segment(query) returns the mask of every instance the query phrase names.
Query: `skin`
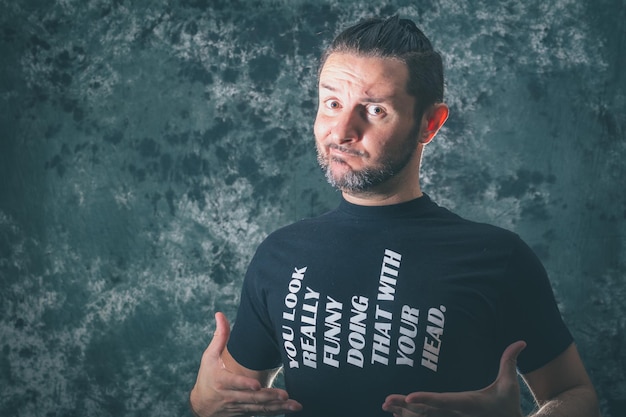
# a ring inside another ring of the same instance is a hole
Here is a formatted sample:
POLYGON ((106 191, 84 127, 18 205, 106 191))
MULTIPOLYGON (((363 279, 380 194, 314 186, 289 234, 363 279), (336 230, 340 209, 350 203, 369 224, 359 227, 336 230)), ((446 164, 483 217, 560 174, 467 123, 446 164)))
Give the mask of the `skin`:
MULTIPOLYGON (((396 204, 420 197, 419 170, 424 146, 432 140, 447 119, 448 107, 442 103, 432 105, 417 122, 414 115, 415 98, 407 94, 408 71, 405 64, 397 60, 368 57, 346 53, 333 53, 328 58, 320 74, 319 106, 314 128, 319 161, 330 181, 337 184, 346 200, 355 204, 370 206, 396 204), (367 172, 377 172, 371 185, 355 187, 355 179, 367 172)), ((192 409, 198 417, 220 417, 287 414, 301 409, 302 405, 290 398, 286 391, 270 387, 279 369, 259 371, 250 370, 237 363, 226 348, 230 327, 224 315, 216 313, 216 332, 202 358, 196 383, 189 398, 192 409)), ((390 394, 381 408, 397 417, 521 417, 520 390, 516 368, 517 355, 525 348, 525 342, 519 341, 510 345, 502 354, 499 373, 492 385, 476 391, 449 393, 414 392, 408 395, 390 394)), ((533 417, 550 416, 587 417, 599 416, 597 397, 574 343, 560 355, 544 366, 523 376, 535 399, 539 409, 533 417)))
POLYGON ((216 328, 212 341, 203 354, 195 385, 190 394, 190 403, 192 411, 197 417, 270 416, 290 413, 302 409, 301 405, 295 401, 290 399, 286 391, 270 387, 279 369, 260 371, 254 371, 242 366, 233 359, 226 347, 230 332, 230 326, 227 319, 221 312, 215 314, 216 328))
MULTIPOLYGON (((524 346, 519 344, 524 342, 516 342, 507 348, 502 357, 498 376, 494 383, 482 390, 457 393, 435 393, 419 392, 406 395, 389 395, 383 405, 383 409, 399 417, 521 417, 520 400, 520 389, 515 367, 515 359, 524 346)), ((522 376, 534 396, 539 410, 532 417, 600 417, 595 391, 588 377, 575 346, 573 344, 556 358, 537 370, 522 376)))
POLYGON ((318 157, 321 165, 326 168, 328 177, 341 178, 352 172, 379 167, 385 162, 401 160, 409 155, 405 165, 386 181, 364 190, 353 190, 340 187, 345 198, 352 203, 368 206, 394 204, 420 197, 419 168, 423 148, 436 134, 447 118, 449 108, 441 102, 428 109, 418 123, 414 116, 415 98, 407 93, 408 68, 399 60, 364 57, 343 53, 333 53, 328 58, 320 74, 319 95, 319 105, 314 127, 318 157))

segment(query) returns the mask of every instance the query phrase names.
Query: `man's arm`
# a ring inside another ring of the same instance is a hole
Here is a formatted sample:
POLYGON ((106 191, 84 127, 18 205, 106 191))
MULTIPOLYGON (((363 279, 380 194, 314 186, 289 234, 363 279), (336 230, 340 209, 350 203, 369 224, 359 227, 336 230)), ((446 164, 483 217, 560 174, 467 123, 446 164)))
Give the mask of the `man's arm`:
POLYGON ((585 416, 593 417, 599 415, 598 400, 595 390, 585 369, 575 345, 571 344, 563 353, 543 367, 538 369, 523 376, 532 393, 540 409, 532 417, 585 416))
POLYGON ((226 417, 259 415, 268 416, 284 414, 301 409, 301 405, 295 401, 288 398, 286 391, 279 389, 269 388, 279 369, 260 371, 251 370, 242 366, 231 356, 226 347, 230 332, 230 326, 225 316, 221 313, 216 313, 216 330, 211 342, 203 354, 196 382, 190 394, 190 405, 195 417, 226 417))
MULTIPOLYGON (((382 406, 384 410, 393 413, 397 417, 417 417, 425 415, 432 417, 521 417, 519 384, 516 372, 516 358, 526 344, 522 342, 516 342, 509 346, 502 355, 499 374, 493 384, 481 390, 455 393, 439 393, 417 392, 406 395, 390 395, 382 406)), ((597 397, 574 344, 572 344, 559 356, 539 369, 524 375, 525 380, 541 409, 531 417, 599 417, 599 413, 597 397)))

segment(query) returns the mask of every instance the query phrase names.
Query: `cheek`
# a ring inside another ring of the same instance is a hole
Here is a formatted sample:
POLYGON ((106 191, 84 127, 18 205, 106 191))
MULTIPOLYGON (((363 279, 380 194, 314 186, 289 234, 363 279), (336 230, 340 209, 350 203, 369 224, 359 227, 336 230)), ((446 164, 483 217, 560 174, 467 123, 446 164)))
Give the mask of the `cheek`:
POLYGON ((399 132, 394 131, 393 127, 383 126, 379 126, 374 128, 368 129, 363 135, 362 142, 364 146, 374 149, 378 151, 392 147, 395 142, 399 132))

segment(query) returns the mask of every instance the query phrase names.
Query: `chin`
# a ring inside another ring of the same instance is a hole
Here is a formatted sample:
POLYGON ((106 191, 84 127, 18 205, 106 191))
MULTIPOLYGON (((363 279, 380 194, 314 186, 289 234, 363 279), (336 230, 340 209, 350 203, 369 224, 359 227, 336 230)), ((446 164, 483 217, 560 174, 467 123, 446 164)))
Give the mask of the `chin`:
POLYGON ((340 181, 344 179, 348 175, 354 172, 354 170, 347 163, 343 162, 331 162, 327 169, 332 177, 336 180, 340 181))

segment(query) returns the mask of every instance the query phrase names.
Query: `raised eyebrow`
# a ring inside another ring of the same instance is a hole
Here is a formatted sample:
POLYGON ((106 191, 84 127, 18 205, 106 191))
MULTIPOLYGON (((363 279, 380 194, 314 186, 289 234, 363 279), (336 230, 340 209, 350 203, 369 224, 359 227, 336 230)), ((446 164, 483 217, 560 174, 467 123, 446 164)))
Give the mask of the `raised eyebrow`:
POLYGON ((393 103, 394 101, 394 96, 371 96, 367 94, 367 91, 363 100, 368 102, 371 103, 379 103, 383 104, 388 103, 393 103))
MULTIPOLYGON (((366 95, 362 100, 363 101, 370 103, 380 103, 382 104, 389 103, 393 102, 393 97, 371 97, 366 95)), ((320 90, 323 89, 336 93, 338 89, 329 84, 324 83, 320 83, 320 90)))
POLYGON ((366 101, 372 104, 383 104, 391 102, 392 101, 384 98, 371 97, 367 97, 367 99, 366 101))
POLYGON ((336 92, 337 90, 336 88, 328 84, 323 83, 321 84, 320 85, 320 89, 324 89, 328 90, 332 92, 336 92))

